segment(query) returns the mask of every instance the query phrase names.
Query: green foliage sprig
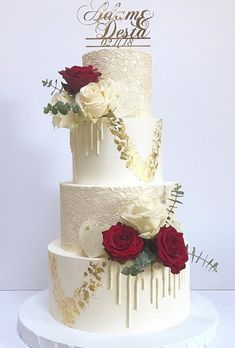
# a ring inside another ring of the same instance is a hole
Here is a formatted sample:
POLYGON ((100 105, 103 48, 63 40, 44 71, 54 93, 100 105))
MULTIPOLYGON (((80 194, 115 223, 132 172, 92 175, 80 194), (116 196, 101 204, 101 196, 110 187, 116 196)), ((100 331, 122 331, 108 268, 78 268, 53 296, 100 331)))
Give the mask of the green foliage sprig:
POLYGON ((144 269, 149 265, 156 261, 156 255, 153 253, 147 248, 145 248, 138 257, 134 260, 133 264, 129 267, 125 267, 122 271, 122 275, 123 274, 127 276, 129 275, 133 276, 137 276, 140 273, 144 272, 144 269))
POLYGON ((54 82, 53 84, 53 80, 45 79, 47 80, 42 80, 42 83, 44 87, 48 87, 48 88, 52 87, 53 89, 51 93, 51 97, 55 92, 56 91, 58 91, 60 94, 63 90, 63 86, 60 88, 58 88, 58 83, 57 78, 54 82))
POLYGON ((208 268, 208 271, 218 272, 218 262, 215 262, 214 259, 208 259, 208 255, 207 254, 205 258, 203 255, 203 251, 198 254, 195 247, 193 247, 191 252, 188 252, 188 253, 191 257, 191 263, 197 263, 200 261, 202 265, 202 267, 208 268))
POLYGON ((51 112, 53 115, 57 115, 59 113, 63 115, 66 115, 71 111, 75 113, 80 114, 81 112, 81 110, 78 104, 75 102, 71 104, 67 102, 65 103, 61 101, 58 101, 53 105, 49 103, 48 103, 46 107, 44 107, 44 113, 47 114, 51 112))
POLYGON ((174 188, 171 192, 171 198, 169 198, 169 201, 171 201, 171 204, 170 204, 168 209, 167 210, 168 214, 167 219, 168 220, 166 221, 171 220, 171 215, 174 214, 175 209, 177 208, 177 204, 182 204, 184 203, 180 201, 180 198, 183 198, 184 194, 184 193, 181 189, 182 187, 183 186, 177 183, 174 188))

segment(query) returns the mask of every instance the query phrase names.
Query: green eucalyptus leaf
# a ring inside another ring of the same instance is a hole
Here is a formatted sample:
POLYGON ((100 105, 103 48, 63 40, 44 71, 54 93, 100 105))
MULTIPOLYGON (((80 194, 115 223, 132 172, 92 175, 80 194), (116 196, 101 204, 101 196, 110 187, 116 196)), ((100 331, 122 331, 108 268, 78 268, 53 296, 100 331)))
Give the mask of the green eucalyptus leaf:
POLYGON ((131 272, 129 267, 125 267, 122 271, 121 273, 127 276, 130 275, 130 271, 131 272))
POLYGON ((53 106, 51 111, 52 111, 53 116, 54 115, 57 115, 58 113, 58 111, 56 107, 54 106, 53 106))
POLYGON ((137 276, 138 274, 139 273, 143 271, 141 269, 141 271, 135 267, 133 265, 130 269, 131 276, 137 276))
POLYGON ((71 109, 71 105, 69 103, 65 103, 64 105, 69 112, 71 109))
POLYGON ((80 109, 78 105, 79 104, 73 103, 71 107, 72 107, 72 111, 75 113, 79 113, 80 111, 80 109))

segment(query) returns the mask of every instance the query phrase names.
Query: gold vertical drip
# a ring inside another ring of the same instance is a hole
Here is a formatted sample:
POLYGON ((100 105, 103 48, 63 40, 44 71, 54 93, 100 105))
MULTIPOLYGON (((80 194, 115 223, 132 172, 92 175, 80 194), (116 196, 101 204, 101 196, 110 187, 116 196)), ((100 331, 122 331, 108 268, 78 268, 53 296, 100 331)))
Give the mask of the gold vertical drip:
POLYGON ((185 281, 185 270, 183 270, 180 272, 181 278, 181 283, 184 283, 185 281))
POLYGON ((178 279, 178 288, 180 291, 181 287, 181 278, 180 274, 177 275, 178 279))
POLYGON ((145 288, 145 279, 143 278, 141 278, 141 289, 144 290, 145 288))
POLYGON ((158 309, 158 304, 159 298, 158 300, 159 292, 159 286, 158 279, 156 279, 156 309, 158 309))
POLYGON ((174 299, 176 296, 176 279, 177 275, 175 273, 173 276, 173 293, 174 299))
POLYGON ((104 124, 102 120, 100 122, 100 140, 103 141, 104 137, 104 124))
POLYGON ((165 295, 165 269, 166 268, 162 267, 162 296, 164 299, 165 295))
POLYGON ((151 265, 151 269, 150 280, 150 303, 153 304, 153 289, 154 283, 153 285, 154 279, 154 272, 153 265, 151 265))
POLYGON ((135 278, 134 291, 134 309, 137 310, 139 306, 139 285, 138 287, 139 283, 139 279, 138 274, 135 278))
POLYGON ((117 304, 120 305, 121 303, 121 269, 120 265, 118 265, 117 270, 117 304))
POLYGON ((113 289, 113 268, 112 261, 109 262, 108 278, 108 289, 111 290, 113 289))
MULTIPOLYGON (((76 181, 77 170, 78 156, 78 129, 71 129, 70 132, 70 144, 72 155, 73 161, 73 181, 76 181)), ((83 132, 82 133, 83 135, 83 132)))
POLYGON ((91 122, 90 127, 90 143, 91 151, 95 150, 94 149, 94 126, 93 122, 91 122))
POLYGON ((127 328, 130 328, 131 322, 131 275, 127 276, 127 328))
POLYGON ((85 130, 85 149, 86 157, 88 157, 89 153, 88 148, 88 144, 89 140, 88 137, 89 133, 87 132, 89 132, 88 125, 86 122, 84 126, 85 130))
POLYGON ((96 130, 96 152, 98 156, 100 152, 100 136, 99 132, 100 133, 98 124, 97 123, 96 130))
POLYGON ((168 268, 168 273, 169 271, 168 276, 168 293, 170 297, 172 291, 171 280, 171 270, 172 269, 168 268))

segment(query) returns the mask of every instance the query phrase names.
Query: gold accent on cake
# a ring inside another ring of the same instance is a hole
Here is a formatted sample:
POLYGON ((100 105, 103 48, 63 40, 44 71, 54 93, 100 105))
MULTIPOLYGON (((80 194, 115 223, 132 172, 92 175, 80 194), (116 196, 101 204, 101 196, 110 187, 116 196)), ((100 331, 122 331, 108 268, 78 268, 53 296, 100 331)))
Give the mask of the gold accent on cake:
POLYGON ((106 264, 105 262, 99 263, 95 263, 91 261, 87 270, 83 274, 84 278, 84 282, 80 287, 75 289, 73 294, 71 297, 67 297, 61 285, 57 270, 57 260, 56 256, 49 252, 49 263, 50 275, 52 284, 52 288, 53 294, 61 315, 62 321, 65 325, 70 326, 75 323, 76 319, 81 313, 94 295, 98 288, 103 286, 101 274, 105 272, 104 271, 106 264))
POLYGON ((111 132, 114 136, 114 141, 116 145, 117 149, 120 153, 120 159, 126 161, 126 167, 133 171, 136 176, 142 181, 146 183, 151 181, 153 179, 159 164, 159 159, 161 142, 162 134, 162 120, 156 121, 156 126, 154 132, 152 148, 151 154, 145 159, 141 158, 136 149, 136 147, 128 135, 126 131, 126 127, 123 119, 119 118, 118 119, 113 113, 112 116, 108 118, 109 122, 109 127, 111 132))

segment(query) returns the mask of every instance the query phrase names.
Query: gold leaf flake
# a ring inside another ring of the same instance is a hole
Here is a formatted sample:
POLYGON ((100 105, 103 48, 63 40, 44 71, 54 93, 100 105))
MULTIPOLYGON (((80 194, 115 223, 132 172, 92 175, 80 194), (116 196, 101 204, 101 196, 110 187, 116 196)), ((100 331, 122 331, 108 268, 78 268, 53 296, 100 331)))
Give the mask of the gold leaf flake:
POLYGON ((162 120, 159 120, 156 124, 154 132, 151 154, 145 159, 141 158, 138 153, 135 146, 129 137, 126 131, 125 123, 121 118, 117 118, 113 113, 109 120, 109 127, 111 132, 114 136, 114 141, 117 146, 117 149, 120 153, 120 159, 126 161, 126 167, 133 171, 136 176, 142 181, 146 183, 149 182, 153 179, 158 168, 161 142, 162 134, 162 120))
POLYGON ((88 269, 84 274, 84 276, 87 280, 80 287, 75 289, 71 297, 67 297, 63 289, 62 288, 57 270, 57 261, 56 256, 49 252, 49 262, 50 274, 53 292, 54 297, 60 312, 63 323, 68 326, 72 326, 75 322, 77 317, 81 314, 81 310, 85 308, 86 304, 88 304, 91 298, 94 294, 97 289, 102 286, 101 277, 97 274, 103 273, 106 266, 106 262, 102 262, 102 264, 90 262, 88 269))

